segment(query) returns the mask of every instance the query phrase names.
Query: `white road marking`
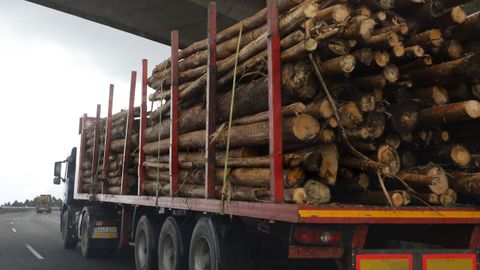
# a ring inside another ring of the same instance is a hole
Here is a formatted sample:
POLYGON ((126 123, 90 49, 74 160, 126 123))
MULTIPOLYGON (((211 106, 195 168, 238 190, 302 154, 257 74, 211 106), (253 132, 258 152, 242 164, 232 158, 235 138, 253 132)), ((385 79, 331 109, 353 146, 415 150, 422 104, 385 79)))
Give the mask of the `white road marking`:
POLYGON ((42 260, 45 258, 42 256, 34 249, 28 244, 25 244, 25 245, 30 251, 37 259, 42 260))
POLYGON ((15 223, 12 221, 11 224, 12 225, 15 223))
POLYGON ((11 229, 13 230, 11 231, 16 232, 16 229, 14 228, 11 229))

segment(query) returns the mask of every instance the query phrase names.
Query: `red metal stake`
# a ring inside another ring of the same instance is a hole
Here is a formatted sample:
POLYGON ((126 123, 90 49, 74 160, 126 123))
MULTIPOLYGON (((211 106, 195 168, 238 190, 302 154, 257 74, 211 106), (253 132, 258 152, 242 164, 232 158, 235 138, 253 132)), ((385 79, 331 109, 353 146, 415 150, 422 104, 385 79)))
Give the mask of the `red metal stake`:
POLYGON ((284 197, 283 180, 283 160, 282 129, 281 106, 282 106, 281 95, 280 46, 278 11, 278 5, 277 0, 267 0, 267 14, 268 36, 268 88, 269 110, 269 142, 270 164, 270 189, 273 202, 283 202, 284 197))
POLYGON ((92 156, 91 161, 92 159, 92 183, 95 185, 91 187, 91 193, 95 193, 92 191, 96 189, 96 180, 97 174, 98 160, 100 156, 99 154, 100 128, 100 123, 101 105, 97 104, 95 123, 94 143, 92 156))
POLYGON ((170 110, 170 153, 169 157, 170 169, 170 194, 173 198, 178 190, 178 173, 179 169, 178 160, 178 121, 179 111, 178 104, 179 98, 178 75, 178 58, 179 40, 179 36, 178 31, 175 30, 171 32, 171 103, 170 110))
POLYGON ((80 148, 79 161, 77 166, 80 166, 78 171, 79 173, 77 185, 77 193, 84 193, 83 188, 83 184, 84 170, 83 166, 85 157, 86 138, 85 133, 84 133, 88 117, 85 113, 81 119, 81 122, 79 130, 79 134, 81 135, 80 144, 80 148))
POLYGON ((143 165, 145 161, 145 153, 143 149, 146 143, 145 132, 147 125, 147 80, 148 64, 148 60, 144 59, 142 61, 142 94, 140 111, 141 119, 140 117, 139 151, 139 156, 138 173, 139 177, 138 188, 138 196, 144 195, 144 191, 143 187, 145 180, 145 168, 143 165))
MULTIPOLYGON (((110 166, 110 161, 109 156, 110 158, 111 138, 112 116, 113 99, 114 91, 114 85, 110 83, 109 96, 108 106, 107 119, 105 137, 104 151, 103 166, 103 173, 104 179, 108 179, 108 173, 110 166)), ((107 192, 107 184, 105 180, 103 183, 103 192, 107 192)))
POLYGON ((480 225, 475 225, 472 230, 472 233, 470 239, 469 248, 473 250, 479 250, 480 248, 480 225))
POLYGON ((131 76, 131 84, 130 91, 129 106, 127 122, 125 135, 125 139, 123 161, 122 175, 121 188, 121 195, 128 195, 128 188, 127 177, 129 165, 131 164, 131 136, 133 127, 134 117, 134 102, 135 94, 136 78, 137 74, 136 71, 132 71, 131 76))
POLYGON ((206 134, 205 138, 206 142, 206 162, 205 166, 206 171, 205 173, 206 177, 205 188, 205 198, 214 198, 215 194, 216 161, 216 147, 215 143, 211 143, 210 137, 216 132, 216 92, 217 88, 216 69, 216 35, 217 27, 216 14, 217 10, 215 2, 210 2, 208 12, 208 59, 206 103, 206 134))
POLYGON ((128 247, 129 245, 129 235, 131 231, 131 223, 132 209, 127 206, 123 206, 122 209, 121 221, 120 236, 119 247, 121 248, 128 247))

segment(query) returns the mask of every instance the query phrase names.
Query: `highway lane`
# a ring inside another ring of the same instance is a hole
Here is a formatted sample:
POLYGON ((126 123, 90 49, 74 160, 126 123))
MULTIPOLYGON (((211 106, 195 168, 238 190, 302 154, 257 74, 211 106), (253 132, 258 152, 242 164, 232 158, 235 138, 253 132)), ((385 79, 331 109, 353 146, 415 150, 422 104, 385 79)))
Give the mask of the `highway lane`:
POLYGON ((59 212, 55 211, 50 214, 38 214, 33 211, 18 213, 0 214, 0 270, 54 270, 58 269, 79 270, 87 269, 118 270, 131 270, 135 269, 132 250, 120 251, 114 256, 110 258, 106 257, 87 260, 81 256, 79 248, 76 250, 66 250, 62 248, 59 229, 59 212))

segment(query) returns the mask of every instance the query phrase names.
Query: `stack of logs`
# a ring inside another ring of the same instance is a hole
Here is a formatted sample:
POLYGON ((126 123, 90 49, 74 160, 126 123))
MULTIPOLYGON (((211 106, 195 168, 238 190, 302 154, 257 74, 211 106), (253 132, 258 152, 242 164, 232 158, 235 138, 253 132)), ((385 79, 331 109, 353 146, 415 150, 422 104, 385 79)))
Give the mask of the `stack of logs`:
MULTIPOLYGON (((321 204, 329 202, 388 205, 452 205, 458 202, 476 202, 475 197, 480 195, 480 142, 480 102, 480 13, 467 15, 462 6, 467 0, 367 0, 363 1, 279 0, 279 30, 281 35, 283 147, 285 202, 321 204)), ((267 43, 266 8, 256 14, 222 31, 217 34, 217 133, 211 138, 217 145, 216 196, 235 200, 268 201, 270 176, 268 151, 269 135, 268 130, 267 43), (226 156, 227 130, 230 113, 233 118, 230 140, 231 152, 226 156), (234 75, 237 79, 232 112, 230 106, 234 75), (236 58, 239 66, 234 74, 236 58), (238 42, 241 50, 235 53, 238 42)), ((201 40, 181 50, 179 63, 180 103, 179 127, 180 197, 203 197, 205 190, 205 129, 206 123, 205 92, 207 80, 207 40, 201 40)), ((156 66, 147 83, 156 91, 148 97, 160 105, 149 114, 149 125, 146 131, 146 182, 143 188, 148 195, 169 195, 170 73, 170 58, 156 66)))
MULTIPOLYGON (((97 159, 97 172, 93 177, 92 172, 94 155, 95 133, 95 125, 93 124, 87 128, 85 133, 86 147, 86 153, 85 157, 86 161, 83 165, 84 173, 83 180, 84 184, 83 188, 84 192, 88 192, 117 194, 121 194, 121 186, 123 173, 125 136, 127 121, 128 111, 122 111, 112 116, 110 148, 108 169, 104 166, 104 162, 106 139, 106 125, 107 119, 101 119, 99 127, 97 159)), ((136 176, 137 172, 138 160, 131 158, 125 172, 126 182, 128 186, 127 191, 136 190, 137 180, 136 176)), ((133 149, 138 148, 138 139, 139 121, 135 119, 132 131, 131 144, 133 149)), ((138 118, 140 113, 139 108, 135 108, 134 117, 138 118)))

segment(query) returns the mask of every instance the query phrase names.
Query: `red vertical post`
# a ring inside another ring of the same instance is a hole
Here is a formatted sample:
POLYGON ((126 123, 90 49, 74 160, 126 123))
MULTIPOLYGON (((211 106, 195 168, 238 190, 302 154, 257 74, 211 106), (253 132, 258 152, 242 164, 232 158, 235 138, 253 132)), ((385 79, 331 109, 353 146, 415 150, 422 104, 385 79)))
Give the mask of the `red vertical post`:
POLYGON ((270 184, 271 198, 273 202, 282 202, 284 198, 283 179, 283 162, 282 127, 281 108, 282 104, 281 97, 281 82, 280 59, 280 46, 279 27, 278 4, 277 0, 267 0, 267 14, 268 36, 267 50, 268 54, 268 89, 269 111, 269 143, 270 165, 270 184))
POLYGON ((132 209, 128 206, 123 206, 122 209, 121 220, 120 237, 119 244, 120 248, 124 248, 129 246, 129 235, 132 229, 131 227, 132 221, 132 209))
POLYGON ((217 88, 216 63, 216 33, 217 29, 216 14, 217 9, 215 2, 210 2, 208 10, 208 62, 207 77, 206 100, 206 134, 205 138, 206 142, 205 144, 206 148, 205 181, 205 198, 214 198, 215 194, 216 161, 216 147, 215 143, 211 143, 210 137, 216 132, 216 92, 217 88))
POLYGON ((170 167, 169 165, 170 175, 170 194, 172 197, 177 193, 178 189, 178 173, 179 169, 178 158, 178 123, 179 109, 178 105, 179 97, 178 72, 178 64, 179 34, 177 30, 173 30, 171 33, 171 86, 170 127, 170 144, 169 159, 170 167))
POLYGON ((147 126, 147 84, 148 60, 143 58, 142 63, 142 85, 140 115, 140 124, 139 147, 139 153, 138 176, 138 196, 144 195, 143 185, 145 181, 145 168, 143 165, 145 161, 145 153, 143 149, 146 143, 145 133, 147 126))
POLYGON ((92 190, 96 190, 96 182, 98 165, 98 161, 100 156, 99 154, 100 130, 100 123, 101 105, 97 104, 95 123, 94 142, 92 156, 92 184, 93 184, 92 188, 91 192, 93 192, 92 190))
MULTIPOLYGON (((114 85, 110 83, 108 105, 107 118, 105 134, 104 154, 103 163, 103 173, 104 179, 108 179, 108 173, 110 166, 110 161, 109 156, 110 158, 111 142, 111 138, 112 116, 113 99, 114 91, 114 85)), ((107 189, 107 184, 104 180, 103 189, 104 193, 107 189)))
POLYGON ((125 139, 123 159, 122 177, 121 186, 121 195, 128 195, 128 188, 127 177, 129 165, 131 164, 131 136, 133 127, 134 117, 134 102, 135 94, 136 78, 137 74, 136 71, 132 71, 131 76, 131 85, 130 90, 129 105, 125 135, 125 139))
POLYGON ((81 123, 79 132, 80 134, 80 148, 79 161, 77 166, 79 166, 78 169, 79 174, 78 175, 77 189, 77 193, 84 193, 83 188, 83 184, 84 170, 83 166, 85 158, 85 152, 86 143, 85 128, 88 116, 87 115, 85 113, 81 119, 81 123))

